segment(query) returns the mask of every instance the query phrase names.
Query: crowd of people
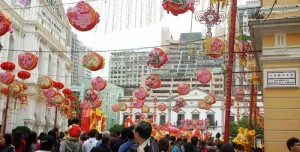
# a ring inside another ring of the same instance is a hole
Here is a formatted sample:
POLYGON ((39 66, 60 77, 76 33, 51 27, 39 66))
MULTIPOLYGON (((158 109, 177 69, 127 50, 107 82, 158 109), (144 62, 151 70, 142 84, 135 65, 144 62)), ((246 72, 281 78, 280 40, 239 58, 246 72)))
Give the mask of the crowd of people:
MULTIPOLYGON (((13 131, 12 135, 8 134, 0 134, 0 152, 78 152, 243 152, 245 147, 233 143, 229 144, 224 144, 220 139, 219 141, 220 134, 218 133, 215 140, 208 141, 200 140, 195 136, 191 137, 191 139, 181 138, 177 138, 168 134, 164 137, 158 140, 153 138, 151 135, 152 131, 152 127, 150 123, 141 120, 136 126, 131 126, 127 128, 123 128, 122 132, 111 133, 107 131, 100 133, 95 129, 90 130, 88 134, 81 130, 79 126, 79 119, 75 118, 72 125, 64 132, 66 134, 60 134, 58 128, 55 128, 47 133, 41 133, 38 137, 36 132, 30 132, 25 139, 19 131, 13 131)), ((300 152, 300 141, 296 138, 290 138, 287 142, 288 149, 292 152, 300 152)), ((263 149, 259 148, 253 149, 250 152, 263 152, 263 149)))

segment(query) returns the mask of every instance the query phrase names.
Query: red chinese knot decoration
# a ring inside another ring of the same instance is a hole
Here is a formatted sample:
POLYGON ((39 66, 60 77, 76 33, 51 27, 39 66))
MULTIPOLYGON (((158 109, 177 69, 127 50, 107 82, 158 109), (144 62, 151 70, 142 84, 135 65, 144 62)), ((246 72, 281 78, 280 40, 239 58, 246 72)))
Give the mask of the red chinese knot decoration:
POLYGON ((71 7, 67 9, 67 16, 71 25, 76 29, 80 31, 88 31, 94 28, 99 22, 99 13, 94 10, 89 4, 83 1, 79 1, 75 7, 71 7))
POLYGON ((105 89, 105 88, 107 85, 107 83, 102 77, 98 76, 96 78, 92 79, 92 82, 91 83, 94 90, 100 91, 104 89, 105 89))
POLYGON ((91 52, 93 53, 90 53, 84 56, 82 61, 83 67, 84 67, 92 71, 96 71, 100 69, 103 69, 105 64, 105 60, 104 57, 95 52, 91 52))
POLYGON ((15 69, 15 64, 11 62, 8 61, 6 62, 1 63, 1 68, 4 70, 11 71, 15 69))
POLYGON ((22 53, 18 55, 18 63, 21 68, 27 70, 32 70, 36 67, 38 62, 38 58, 35 54, 27 52, 23 53, 22 53))
POLYGON ((0 11, 0 26, 1 24, 0 29, 0 36, 2 36, 11 30, 11 21, 4 13, 0 11))
POLYGON ((209 70, 205 68, 201 68, 196 74, 197 79, 200 83, 205 84, 209 82, 211 80, 212 76, 211 72, 209 70))
POLYGON ((155 89, 160 87, 161 83, 160 77, 157 75, 152 75, 148 76, 148 77, 145 81, 145 85, 152 89, 155 89))
POLYGON ((176 15, 181 14, 185 13, 189 10, 193 12, 194 12, 194 6, 195 0, 163 0, 162 7, 163 5, 163 7, 167 12, 167 13, 171 12, 174 16, 178 16, 176 15))
POLYGON ((1 72, 0 75, 0 81, 5 84, 7 85, 11 84, 14 80, 15 76, 12 72, 8 71, 3 71, 5 72, 1 72))
POLYGON ((155 48, 151 51, 150 52, 148 56, 148 60, 147 65, 149 65, 149 64, 153 66, 155 68, 159 68, 165 64, 166 62, 170 60, 167 55, 167 53, 163 50, 159 48, 155 48))
POLYGON ((134 94, 136 98, 140 100, 144 100, 147 96, 147 92, 148 91, 144 90, 144 88, 140 87, 134 91, 134 94))
POLYGON ((178 87, 177 90, 180 95, 187 95, 190 91, 190 86, 189 85, 185 83, 181 83, 178 87))
POLYGON ((31 77, 31 74, 27 71, 22 71, 24 70, 20 71, 17 73, 17 75, 18 77, 23 80, 27 79, 31 77))

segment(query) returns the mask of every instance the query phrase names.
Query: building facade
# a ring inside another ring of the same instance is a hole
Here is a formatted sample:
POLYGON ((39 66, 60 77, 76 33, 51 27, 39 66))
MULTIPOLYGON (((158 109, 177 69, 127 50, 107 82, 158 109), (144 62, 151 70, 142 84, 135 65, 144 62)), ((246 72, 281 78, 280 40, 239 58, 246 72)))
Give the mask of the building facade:
MULTIPOLYGON (((29 4, 25 7, 17 1, 7 0, 1 0, 0 3, 1 11, 7 15, 11 20, 13 33, 11 34, 8 33, 1 37, 0 40, 3 46, 3 49, 0 54, 1 58, 1 62, 10 61, 16 64, 16 69, 14 73, 22 69, 17 65, 18 55, 24 51, 35 52, 39 59, 38 65, 34 70, 30 71, 31 75, 30 79, 24 81, 28 86, 26 92, 28 96, 28 105, 21 107, 15 99, 11 97, 9 104, 7 125, 6 132, 11 132, 13 128, 24 125, 37 132, 37 133, 46 132, 54 127, 55 113, 55 107, 46 108, 46 100, 41 89, 36 86, 36 82, 39 76, 46 75, 50 76, 54 80, 64 83, 65 87, 70 87, 70 79, 72 66, 72 62, 67 47, 69 47, 71 35, 70 34, 71 29, 65 14, 63 6, 50 3, 45 0, 31 0, 29 4), (49 6, 47 7, 31 7, 29 6, 49 6), (19 7, 22 9, 13 9, 19 7)), ((61 113, 58 113, 57 118, 57 127, 64 130, 67 126, 67 119, 65 115, 61 113)), ((5 102, 1 102, 0 107, 0 117, 3 118, 3 112, 5 108, 5 102)), ((1 101, 5 101, 7 96, 1 95, 1 101)), ((4 126, 3 121, 1 118, 0 123, 4 126)), ((55 3, 63 3, 59 0, 55 3)), ((1 87, 7 87, 2 84, 1 87)), ((17 78, 16 76, 17 81, 21 81, 17 78)))
POLYGON ((264 120, 264 135, 265 151, 287 151, 286 142, 289 138, 293 137, 300 138, 300 118, 297 116, 300 115, 299 88, 299 82, 300 56, 299 52, 300 46, 300 15, 299 0, 277 0, 275 6, 273 0, 263 0, 262 3, 261 15, 263 19, 250 20, 249 24, 252 41, 255 52, 256 50, 255 56, 259 64, 257 65, 259 70, 262 70, 260 77, 263 83, 264 120))

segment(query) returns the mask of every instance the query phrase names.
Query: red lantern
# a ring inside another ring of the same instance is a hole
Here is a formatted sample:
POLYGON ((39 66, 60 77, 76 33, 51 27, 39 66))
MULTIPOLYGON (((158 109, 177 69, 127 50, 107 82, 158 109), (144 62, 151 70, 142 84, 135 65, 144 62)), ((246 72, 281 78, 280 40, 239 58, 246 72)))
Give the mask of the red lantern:
POLYGON ((192 10, 190 11, 194 12, 194 1, 190 1, 190 0, 189 1, 183 0, 184 1, 170 0, 163 0, 163 1, 162 5, 165 10, 167 10, 167 13, 171 12, 174 16, 177 16, 178 14, 182 14, 188 11, 188 10, 192 10))
POLYGON ((211 41, 211 48, 212 49, 208 50, 208 55, 212 58, 218 58, 222 56, 224 52, 225 48, 225 44, 223 40, 222 42, 222 40, 217 38, 213 38, 211 41))
POLYGON ((3 83, 8 85, 12 83, 14 80, 15 75, 11 72, 7 71, 3 71, 5 72, 1 72, 0 75, 0 81, 3 83))
POLYGON ((67 16, 71 25, 76 29, 80 31, 88 31, 95 27, 96 24, 99 23, 99 14, 87 3, 83 1, 79 1, 75 7, 71 7, 67 9, 67 16))
POLYGON ((105 60, 102 56, 95 52, 92 52, 84 56, 82 61, 83 67, 84 67, 92 71, 96 71, 100 69, 103 69, 105 64, 105 60))
POLYGON ((71 96, 70 98, 71 102, 77 102, 78 101, 78 97, 76 96, 71 96))
POLYGON ((4 70, 11 71, 15 69, 15 64, 11 62, 8 61, 6 62, 1 63, 1 68, 4 70))
POLYGON ((76 104, 71 104, 70 108, 71 106, 71 109, 75 109, 76 108, 76 104))
POLYGON ((27 71, 22 71, 24 70, 20 71, 17 73, 17 75, 18 77, 23 80, 27 79, 31 77, 31 74, 27 71))
POLYGON ((72 90, 68 88, 64 88, 62 91, 62 93, 66 96, 71 96, 72 94, 72 90))
POLYGON ((170 60, 167 55, 167 53, 163 50, 159 48, 155 48, 149 53, 148 58, 147 65, 151 64, 149 65, 151 65, 155 68, 159 68, 164 65, 164 64, 170 60))
POLYGON ((58 90, 63 89, 64 88, 64 84, 60 82, 54 82, 53 87, 54 87, 58 90))
POLYGON ((38 57, 34 54, 27 52, 26 53, 22 53, 18 55, 18 63, 21 68, 27 70, 33 70, 37 65, 38 61, 38 57))
POLYGON ((8 92, 8 88, 2 88, 1 91, 3 94, 7 95, 9 91, 8 92))
POLYGON ((66 98, 64 98, 64 105, 70 106, 71 102, 70 104, 70 99, 66 98))
POLYGON ((48 76, 42 76, 38 78, 37 84, 40 88, 45 89, 47 89, 53 86, 53 80, 48 76))
POLYGON ((1 24, 0 29, 0 36, 2 36, 6 33, 11 30, 11 22, 9 18, 2 12, 0 12, 0 26, 1 24))

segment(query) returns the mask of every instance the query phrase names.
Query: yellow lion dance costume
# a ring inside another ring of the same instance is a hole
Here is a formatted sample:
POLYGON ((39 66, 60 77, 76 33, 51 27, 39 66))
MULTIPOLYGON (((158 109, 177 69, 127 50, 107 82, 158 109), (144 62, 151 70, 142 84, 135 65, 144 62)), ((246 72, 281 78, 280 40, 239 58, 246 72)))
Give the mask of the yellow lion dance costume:
POLYGON ((244 147, 244 151, 246 152, 250 152, 251 148, 251 144, 252 138, 255 134, 255 130, 250 130, 250 131, 246 128, 247 129, 243 128, 240 127, 238 130, 239 133, 238 133, 236 138, 233 141, 234 143, 243 145, 244 147))

